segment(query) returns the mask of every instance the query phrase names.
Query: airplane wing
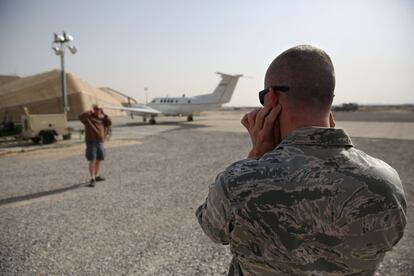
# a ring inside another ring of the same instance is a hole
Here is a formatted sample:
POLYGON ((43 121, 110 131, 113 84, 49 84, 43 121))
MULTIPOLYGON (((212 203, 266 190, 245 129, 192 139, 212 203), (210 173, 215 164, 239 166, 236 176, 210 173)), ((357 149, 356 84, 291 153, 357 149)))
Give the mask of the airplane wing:
POLYGON ((122 107, 116 106, 106 106, 103 108, 112 109, 113 109, 125 111, 132 113, 135 115, 143 115, 141 116, 150 115, 156 115, 161 114, 161 112, 157 110, 145 105, 141 105, 137 106, 133 105, 135 106, 122 107))

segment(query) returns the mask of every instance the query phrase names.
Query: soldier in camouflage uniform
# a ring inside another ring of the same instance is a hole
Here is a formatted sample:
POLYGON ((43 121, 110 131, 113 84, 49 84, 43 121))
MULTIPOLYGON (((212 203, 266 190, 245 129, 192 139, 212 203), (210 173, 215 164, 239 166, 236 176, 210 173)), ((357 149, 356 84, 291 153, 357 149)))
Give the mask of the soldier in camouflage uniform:
POLYGON ((326 52, 312 46, 304 45, 289 49, 277 57, 270 66, 265 76, 265 90, 260 92, 260 98, 265 107, 247 114, 241 121, 249 133, 253 145, 247 159, 239 161, 226 168, 209 188, 208 199, 195 211, 203 231, 215 242, 230 245, 233 256, 228 275, 373 275, 384 256, 402 237, 406 222, 406 202, 402 185, 397 172, 387 164, 355 148, 344 130, 335 128, 330 108, 332 103, 335 80, 332 62, 326 52))

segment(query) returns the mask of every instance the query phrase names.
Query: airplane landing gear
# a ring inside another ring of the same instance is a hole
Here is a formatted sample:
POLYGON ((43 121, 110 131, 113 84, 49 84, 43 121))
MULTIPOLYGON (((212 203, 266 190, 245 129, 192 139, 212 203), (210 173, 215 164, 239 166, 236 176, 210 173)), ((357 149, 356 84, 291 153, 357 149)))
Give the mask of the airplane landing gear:
POLYGON ((187 117, 187 121, 190 121, 188 122, 193 121, 193 117, 194 116, 190 115, 187 117))
POLYGON ((156 124, 156 120, 153 118, 152 117, 149 121, 149 123, 153 125, 156 124))

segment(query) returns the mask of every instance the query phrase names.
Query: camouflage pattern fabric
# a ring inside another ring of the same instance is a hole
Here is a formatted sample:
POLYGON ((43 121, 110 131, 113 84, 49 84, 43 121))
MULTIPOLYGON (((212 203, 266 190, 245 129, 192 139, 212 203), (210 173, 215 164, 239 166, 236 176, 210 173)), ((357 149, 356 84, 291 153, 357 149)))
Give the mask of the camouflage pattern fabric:
POLYGON ((218 175, 215 182, 209 188, 208 199, 196 210, 196 216, 204 232, 215 242, 230 245, 233 256, 228 275, 373 275, 384 256, 402 237, 406 222, 406 202, 402 185, 397 172, 386 163, 354 148, 348 135, 342 129, 324 128, 304 128, 293 131, 272 152, 265 154, 260 160, 248 159, 239 161, 231 165, 218 175))

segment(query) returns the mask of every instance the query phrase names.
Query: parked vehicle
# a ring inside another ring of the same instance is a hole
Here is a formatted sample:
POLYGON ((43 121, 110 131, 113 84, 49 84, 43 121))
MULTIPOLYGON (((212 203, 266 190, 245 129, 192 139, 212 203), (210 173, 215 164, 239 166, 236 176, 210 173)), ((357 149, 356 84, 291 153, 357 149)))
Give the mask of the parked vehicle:
POLYGON ((21 118, 22 129, 21 136, 24 139, 31 139, 33 142, 41 144, 49 144, 57 141, 56 137, 61 136, 64 140, 71 139, 71 131, 67 124, 67 118, 66 113, 60 114, 29 114, 28 108, 24 108, 25 113, 21 118))
POLYGON ((342 105, 338 106, 333 106, 332 109, 334 111, 346 111, 344 112, 353 111, 357 111, 359 109, 359 105, 356 103, 343 103, 342 105))

